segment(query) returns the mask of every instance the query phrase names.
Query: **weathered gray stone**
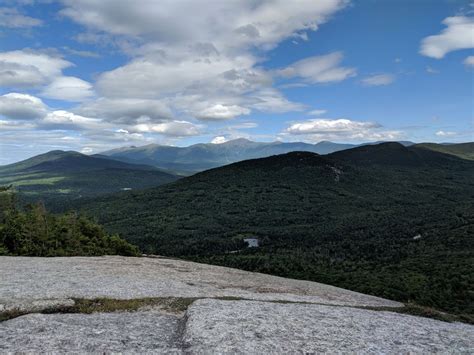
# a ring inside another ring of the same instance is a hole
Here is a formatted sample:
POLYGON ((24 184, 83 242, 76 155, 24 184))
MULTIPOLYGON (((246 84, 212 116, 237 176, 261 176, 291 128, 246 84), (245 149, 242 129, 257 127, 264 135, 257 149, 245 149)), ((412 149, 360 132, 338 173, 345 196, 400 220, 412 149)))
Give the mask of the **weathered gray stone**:
POLYGON ((218 354, 225 353, 250 354, 287 353, 354 353, 389 354, 412 353, 418 354, 437 353, 469 354, 474 351, 474 327, 468 324, 439 322, 435 320, 388 312, 366 310, 349 307, 308 304, 287 304, 257 301, 226 301, 204 298, 193 303, 183 317, 162 314, 154 310, 132 312, 85 314, 31 314, 0 323, 0 352, 39 352, 146 353, 218 354))
POLYGON ((150 297, 194 297, 207 298, 195 301, 184 314, 170 314, 156 306, 148 306, 136 312, 81 314, 28 314, 0 323, 0 353, 16 352, 25 353, 174 353, 197 354, 238 353, 394 353, 474 353, 474 326, 466 324, 442 322, 430 319, 394 313, 353 308, 360 306, 402 306, 398 303, 317 283, 287 279, 226 268, 168 259, 152 258, 97 257, 91 258, 28 258, 0 257, 0 311, 15 309, 32 312, 73 303, 72 298, 88 298, 105 297, 123 299, 150 297), (219 300, 206 297, 234 296, 253 300, 219 300), (303 301, 308 303, 287 303, 303 301))
POLYGON ((184 343, 191 353, 236 353, 255 354, 284 353, 323 353, 398 354, 417 353, 421 354, 436 353, 474 353, 474 326, 460 323, 448 323, 430 319, 388 312, 366 310, 347 307, 300 304, 284 304, 254 301, 224 301, 207 299, 197 301, 188 309, 186 329, 184 335, 184 343))
POLYGON ((181 353, 179 333, 180 320, 177 316, 165 315, 155 312, 121 312, 117 313, 77 314, 31 314, 0 323, 0 353, 10 352, 33 353, 111 353, 123 352, 140 354, 152 352, 157 353, 181 353))
POLYGON ((162 258, 130 258, 115 256, 108 257, 72 257, 50 258, 20 257, 0 257, 0 303, 12 307, 11 303, 28 304, 31 300, 105 297, 123 299, 150 297, 215 297, 228 296, 262 300, 278 300, 346 305, 369 306, 403 306, 399 303, 319 283, 283 278, 222 267, 162 258))

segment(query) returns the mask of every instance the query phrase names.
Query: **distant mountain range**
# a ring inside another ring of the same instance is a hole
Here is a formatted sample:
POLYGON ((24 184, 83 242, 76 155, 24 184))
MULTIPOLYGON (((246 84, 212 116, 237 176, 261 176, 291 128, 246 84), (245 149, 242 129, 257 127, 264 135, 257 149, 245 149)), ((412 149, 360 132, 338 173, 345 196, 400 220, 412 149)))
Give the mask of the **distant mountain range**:
MULTIPOLYGON (((220 144, 197 144, 186 147, 176 147, 153 144, 141 147, 125 147, 112 150, 101 153, 103 155, 122 161, 151 165, 161 168, 182 173, 186 175, 244 160, 259 158, 288 153, 294 151, 305 151, 320 154, 327 154, 355 147, 357 145, 349 144, 342 144, 325 141, 320 142, 316 144, 311 144, 299 142, 292 143, 276 142, 267 143, 259 142, 255 142, 245 139, 237 139, 220 144)), ((408 145, 414 144, 410 142, 403 142, 408 145)))
POLYGON ((474 315, 470 296, 474 282, 472 271, 474 224, 474 162, 418 146, 405 147, 397 142, 351 148, 322 156, 309 152, 296 152, 240 162, 205 171, 163 186, 142 191, 124 192, 83 202, 79 209, 96 217, 112 233, 117 233, 138 246, 145 252, 184 258, 283 276, 313 280, 402 301, 412 301, 431 307, 474 315), (261 244, 259 248, 246 248, 243 238, 258 238, 261 244))
MULTIPOLYGON (((161 169, 184 175, 190 175, 194 173, 244 160, 261 158, 298 151, 310 152, 322 155, 362 146, 379 144, 384 142, 372 142, 360 144, 344 144, 325 141, 314 144, 299 142, 292 143, 276 142, 266 143, 250 141, 242 138, 219 144, 197 144, 186 147, 177 147, 152 144, 141 147, 124 147, 100 153, 114 159, 131 163, 152 165, 161 169)), ((419 145, 408 141, 401 141, 400 144, 406 147, 415 145, 424 148, 458 156, 465 159, 474 159, 474 143, 447 144, 424 143, 419 145)))
POLYGON ((161 171, 154 167, 123 162, 99 156, 89 156, 73 151, 53 151, 16 163, 0 167, 0 185, 7 185, 11 184, 20 192, 20 196, 27 201, 44 200, 57 210, 64 200, 69 200, 81 197, 88 197, 120 191, 124 189, 134 189, 151 187, 177 180, 177 176, 161 171))
MULTIPOLYGON (((153 144, 140 147, 124 147, 103 152, 102 155, 118 160, 132 163, 152 165, 158 168, 183 175, 190 175, 194 173, 240 161, 265 157, 297 151, 305 151, 324 155, 356 147, 379 144, 384 142, 370 142, 356 145, 336 143, 325 141, 314 144, 299 142, 290 143, 280 142, 265 143, 261 142, 255 142, 245 139, 237 139, 220 144, 197 144, 186 147, 178 147, 153 144)), ((399 141, 402 146, 416 146, 458 156, 464 159, 474 159, 474 143, 447 144, 424 143, 418 144, 408 141, 399 141)))
MULTIPOLYGON (((324 141, 316 144, 275 142, 271 143, 254 142, 244 139, 239 139, 220 144, 198 144, 187 147, 177 147, 154 145, 121 148, 90 156, 72 151, 53 151, 16 163, 0 167, 0 185, 13 184, 26 200, 42 199, 46 201, 55 201, 49 205, 53 209, 61 205, 63 201, 83 197, 87 197, 116 192, 126 189, 139 189, 153 187, 176 180, 182 176, 244 160, 266 157, 296 151, 304 151, 325 154, 344 151, 358 146, 347 144, 341 144, 324 141)), ((454 144, 444 145, 427 143, 414 146, 428 150, 432 150, 454 155, 467 159, 474 159, 474 143, 454 144)), ((400 142, 404 146, 413 146, 413 142, 400 142)), ((378 143, 368 143, 357 147, 376 145, 378 143)))

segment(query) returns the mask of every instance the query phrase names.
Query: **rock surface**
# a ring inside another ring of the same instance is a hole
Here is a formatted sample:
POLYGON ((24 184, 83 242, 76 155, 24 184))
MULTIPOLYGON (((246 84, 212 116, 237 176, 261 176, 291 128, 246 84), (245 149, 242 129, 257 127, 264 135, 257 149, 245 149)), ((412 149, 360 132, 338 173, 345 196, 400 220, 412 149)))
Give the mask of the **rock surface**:
POLYGON ((210 348, 216 353, 235 352, 256 354, 280 353, 372 353, 376 354, 387 353, 401 354, 414 353, 471 353, 474 349, 474 327, 466 324, 442 322, 430 319, 382 311, 376 311, 347 307, 306 304, 286 304, 252 301, 226 301, 205 299, 196 301, 187 311, 188 318, 184 339, 194 353, 204 353, 210 348))
POLYGON ((96 313, 90 314, 28 314, 0 323, 0 353, 10 352, 127 353, 175 353, 180 354, 227 353, 396 353, 474 353, 474 326, 460 323, 449 323, 391 312, 356 308, 361 306, 382 307, 401 307, 399 303, 317 283, 287 279, 226 268, 161 258, 84 257, 68 258, 28 258, 0 257, 0 312, 15 309, 32 312, 60 305, 70 305, 74 298, 87 298, 106 297, 120 299, 129 299, 145 297, 198 297, 184 313, 171 314, 157 308, 149 307, 133 312, 96 313), (221 300, 212 298, 224 296, 240 297, 248 300, 221 300))
POLYGON ((21 257, 0 257, 0 304, 7 308, 23 306, 35 300, 52 300, 76 298, 90 298, 105 297, 119 299, 126 299, 151 297, 237 297, 260 300, 274 300, 360 306, 380 306, 397 307, 403 304, 315 282, 295 280, 222 267, 163 258, 131 258, 116 256, 106 257, 69 257, 47 258, 21 257))
POLYGON ((13 352, 49 353, 53 352, 110 353, 124 352, 131 353, 145 353, 149 352, 168 353, 172 352, 181 353, 180 339, 177 335, 180 323, 180 319, 176 316, 166 315, 155 312, 118 312, 116 313, 75 314, 31 314, 0 323, 0 353, 13 352))

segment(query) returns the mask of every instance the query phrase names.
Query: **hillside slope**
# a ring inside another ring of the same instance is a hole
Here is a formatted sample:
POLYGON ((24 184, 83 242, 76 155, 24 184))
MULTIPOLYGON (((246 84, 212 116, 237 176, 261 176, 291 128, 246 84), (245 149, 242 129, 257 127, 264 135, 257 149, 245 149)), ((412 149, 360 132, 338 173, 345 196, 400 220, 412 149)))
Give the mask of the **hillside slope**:
POLYGON ((0 185, 13 185, 20 193, 22 198, 28 201, 44 200, 51 208, 58 209, 67 200, 93 196, 120 191, 122 189, 136 189, 153 187, 177 180, 177 176, 163 172, 153 167, 149 166, 132 164, 114 160, 104 157, 93 157, 72 151, 52 151, 17 163, 5 166, 0 166, 0 185))
POLYGON ((117 232, 149 253, 177 256, 256 271, 317 281, 403 301, 413 300, 421 304, 460 313, 474 314, 472 299, 474 276, 470 271, 474 256, 474 163, 451 156, 417 148, 407 148, 395 142, 352 149, 326 156, 303 152, 298 152, 237 163, 200 173, 165 186, 140 192, 123 193, 89 202, 82 206, 82 210, 95 216, 112 232, 117 232), (259 238, 261 248, 246 249, 243 240, 247 237, 259 238))
POLYGON ((416 147, 423 148, 430 150, 453 155, 465 159, 474 160, 474 142, 467 142, 469 143, 449 144, 445 144, 425 143, 417 144, 416 147))

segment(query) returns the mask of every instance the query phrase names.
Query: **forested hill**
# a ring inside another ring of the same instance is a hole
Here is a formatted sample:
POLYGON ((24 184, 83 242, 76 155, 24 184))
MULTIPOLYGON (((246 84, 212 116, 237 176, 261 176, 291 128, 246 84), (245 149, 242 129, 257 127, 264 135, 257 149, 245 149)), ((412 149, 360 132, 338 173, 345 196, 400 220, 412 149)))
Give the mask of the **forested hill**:
POLYGON ((445 168, 453 165, 457 166, 460 162, 460 158, 444 152, 439 152, 421 147, 411 146, 407 147, 395 142, 388 142, 376 145, 368 146, 362 146, 351 149, 339 151, 326 156, 330 159, 356 165, 358 166, 367 165, 403 166, 420 167, 425 166, 428 168, 445 168))
POLYGON ((89 156, 73 151, 52 151, 17 163, 5 166, 0 166, 0 185, 13 185, 22 199, 28 202, 43 200, 51 208, 58 210, 67 201, 85 197, 91 197, 119 191, 123 189, 134 189, 154 187, 177 180, 177 176, 161 171, 151 166, 132 164, 114 160, 106 157, 94 156, 89 156))
POLYGON ((313 280, 403 301, 413 300, 419 303, 458 313, 473 313, 472 295, 474 282, 472 267, 474 258, 474 162, 435 152, 405 147, 395 142, 348 150, 325 156, 304 152, 300 152, 241 162, 207 171, 155 189, 120 194, 96 200, 82 206, 83 210, 99 218, 109 231, 117 232, 146 252, 197 259, 202 261, 297 278, 313 280), (247 237, 256 237, 263 243, 259 249, 246 249, 242 239, 247 237))
POLYGON ((467 143, 449 144, 445 144, 425 143, 417 144, 416 147, 444 153, 454 155, 461 158, 465 159, 474 160, 474 142, 465 142, 467 143))

